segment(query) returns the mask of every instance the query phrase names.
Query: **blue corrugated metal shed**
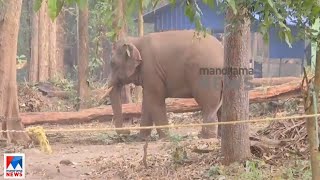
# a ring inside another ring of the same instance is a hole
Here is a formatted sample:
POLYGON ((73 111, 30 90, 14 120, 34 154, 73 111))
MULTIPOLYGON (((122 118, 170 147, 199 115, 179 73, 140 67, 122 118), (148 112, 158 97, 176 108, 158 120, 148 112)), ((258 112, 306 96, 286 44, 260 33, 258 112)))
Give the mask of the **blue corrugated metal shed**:
MULTIPOLYGON (((193 29, 195 28, 194 24, 190 22, 188 18, 184 13, 185 5, 184 1, 177 1, 175 8, 169 4, 167 4, 153 11, 149 12, 144 15, 144 23, 154 23, 156 32, 170 30, 193 29)), ((205 27, 213 29, 217 33, 223 33, 224 29, 224 15, 219 13, 218 11, 214 11, 200 1, 198 2, 199 8, 203 11, 202 23, 205 27)))
MULTIPOLYGON (((144 23, 154 23, 154 30, 155 32, 171 30, 194 29, 195 25, 189 21, 188 17, 184 13, 185 1, 181 1, 177 0, 176 6, 174 7, 169 4, 167 4, 153 11, 149 12, 144 15, 144 23)), ((293 44, 291 49, 285 42, 280 40, 278 36, 278 28, 271 28, 269 34, 270 32, 269 51, 269 58, 299 58, 303 59, 305 56, 305 41, 301 40, 293 44)), ((198 1, 199 7, 203 13, 201 20, 203 25, 208 28, 212 29, 214 33, 224 33, 224 13, 219 12, 216 7, 213 11, 209 6, 202 3, 202 1, 198 1)), ((288 24, 294 33, 296 29, 294 22, 287 18, 287 26, 288 24)), ((251 31, 256 32, 257 28, 256 24, 251 26, 251 31)))

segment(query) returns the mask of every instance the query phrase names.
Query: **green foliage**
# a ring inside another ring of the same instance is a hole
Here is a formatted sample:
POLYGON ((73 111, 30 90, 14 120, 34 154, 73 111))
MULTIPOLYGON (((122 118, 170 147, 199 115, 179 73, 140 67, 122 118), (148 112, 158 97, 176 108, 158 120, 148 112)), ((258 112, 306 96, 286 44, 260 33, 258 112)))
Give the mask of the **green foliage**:
MULTIPOLYGON (((87 6, 88 0, 48 0, 48 12, 49 16, 53 21, 58 16, 65 2, 68 6, 69 6, 75 3, 79 6, 80 10, 81 10, 87 6)), ((37 12, 41 7, 43 0, 35 0, 34 6, 34 10, 37 12)))
POLYGON ((235 15, 236 14, 237 14, 236 4, 234 0, 227 0, 228 5, 231 7, 235 15))
POLYGON ((85 6, 86 8, 88 4, 88 0, 75 0, 80 9, 81 10, 85 8, 85 6))
POLYGON ((288 167, 282 175, 282 177, 285 179, 296 179, 300 177, 301 178, 305 180, 310 179, 310 180, 312 179, 312 175, 309 163, 310 162, 306 161, 296 160, 293 167, 288 167))
POLYGON ((44 0, 35 0, 34 3, 34 9, 36 12, 41 8, 42 2, 44 0))
MULTIPOLYGON (((189 17, 190 21, 195 23, 195 25, 196 29, 202 31, 206 32, 206 29, 202 24, 201 20, 202 12, 197 3, 197 1, 191 1, 187 0, 186 2, 185 11, 185 15, 189 17)), ((204 1, 204 3, 208 2, 210 1, 204 1)))
POLYGON ((240 163, 235 162, 228 166, 224 166, 219 164, 215 164, 215 165, 211 167, 206 171, 204 176, 208 177, 208 179, 230 179, 249 180, 253 180, 276 179, 312 179, 309 161, 299 160, 291 160, 287 162, 281 162, 285 164, 270 165, 259 159, 253 159, 244 163, 246 164, 240 163))
MULTIPOLYGON (((241 0, 237 1, 233 0, 229 0, 225 1, 219 2, 219 7, 224 11, 230 7, 233 11, 234 14, 238 15, 238 9, 242 8, 246 8, 249 10, 247 15, 252 19, 254 19, 254 14, 259 16, 258 23, 259 21, 258 28, 259 32, 263 35, 265 41, 268 42, 269 38, 269 29, 272 27, 280 27, 279 34, 280 39, 284 41, 291 47, 291 43, 292 43, 296 40, 301 39, 306 37, 314 41, 320 41, 320 32, 312 29, 311 26, 316 20, 319 16, 320 12, 320 3, 315 0, 298 1, 294 0, 289 0, 285 1, 279 0, 241 0), (293 35, 289 26, 285 22, 286 18, 292 19, 296 19, 295 22, 299 29, 298 35, 293 35)), ((185 11, 185 13, 189 18, 191 22, 194 22, 198 31, 203 29, 199 15, 202 14, 200 9, 197 4, 197 1, 186 0, 187 4, 185 11)), ((212 1, 208 0, 201 1, 206 4, 212 8, 214 8, 212 1)))
MULTIPOLYGON (((291 48, 291 44, 296 39, 302 38, 306 37, 314 41, 319 41, 320 33, 312 29, 311 26, 316 20, 320 13, 320 6, 317 0, 307 0, 303 1, 289 0, 284 1, 280 0, 229 0, 225 1, 217 1, 221 9, 225 11, 229 6, 237 16, 239 8, 246 8, 249 10, 247 15, 253 19, 254 15, 259 14, 259 25, 258 23, 259 31, 268 43, 269 36, 268 34, 270 27, 280 27, 279 37, 287 43, 291 48), (293 36, 290 27, 284 23, 286 18, 291 18, 295 16, 297 25, 300 29, 299 34, 293 36)), ((196 0, 186 0, 181 3, 186 3, 185 10, 185 15, 188 16, 191 22, 195 23, 196 30, 201 31, 206 31, 201 22, 202 11, 198 5, 196 0)), ((49 0, 49 13, 51 18, 54 19, 59 13, 64 2, 68 5, 75 3, 81 8, 85 7, 87 4, 87 0, 49 0)), ((127 1, 128 5, 125 14, 129 24, 131 19, 132 15, 138 11, 139 5, 138 3, 143 3, 144 8, 151 4, 154 9, 162 0, 131 0, 127 1)), ((214 4, 215 0, 202 0, 202 2, 206 4, 211 8, 215 8, 214 4)), ((96 2, 100 3, 100 8, 103 3, 110 4, 116 1, 108 0, 99 0, 96 2)), ((38 10, 41 6, 42 0, 36 0, 35 9, 38 10)), ((108 9, 108 13, 105 13, 110 16, 104 20, 106 20, 111 23, 110 18, 114 13, 108 9)), ((176 0, 169 0, 169 3, 176 5, 176 0)), ((117 24, 121 25, 122 21, 117 24)), ((110 34, 114 35, 114 33, 110 33, 110 34)), ((97 8, 99 8, 98 4, 97 8)))
POLYGON ((64 2, 63 0, 48 0, 48 10, 49 16, 53 21, 58 15, 58 14, 61 10, 63 6, 64 2))
POLYGON ((260 161, 246 161, 246 173, 241 174, 240 179, 246 179, 263 180, 265 178, 263 173, 260 167, 264 165, 264 162, 260 161))
POLYGON ((180 144, 183 139, 183 137, 179 135, 175 134, 170 134, 169 137, 170 142, 172 143, 171 152, 171 156, 174 164, 182 164, 188 159, 186 150, 184 146, 180 144))
POLYGON ((54 86, 60 88, 64 91, 73 92, 75 93, 76 92, 74 87, 75 82, 74 82, 71 80, 67 78, 59 78, 62 76, 56 75, 58 76, 54 76, 50 81, 54 86))
POLYGON ((16 58, 18 62, 19 63, 23 63, 21 62, 26 61, 27 57, 26 56, 22 54, 23 55, 18 56, 18 54, 16 58))

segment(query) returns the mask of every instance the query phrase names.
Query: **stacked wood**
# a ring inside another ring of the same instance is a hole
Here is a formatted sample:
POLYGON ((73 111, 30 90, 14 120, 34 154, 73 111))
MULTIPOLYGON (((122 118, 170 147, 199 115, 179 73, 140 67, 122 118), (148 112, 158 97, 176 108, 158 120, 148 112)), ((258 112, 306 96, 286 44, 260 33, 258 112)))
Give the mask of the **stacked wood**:
MULTIPOLYGON (((21 113, 22 121, 24 125, 29 125, 45 123, 79 123, 88 122, 94 120, 111 120, 113 115, 113 111, 110 105, 108 106, 102 106, 94 108, 82 110, 77 112, 43 112, 21 113)), ((300 80, 299 82, 294 81, 280 85, 270 87, 258 88, 249 91, 249 97, 250 103, 255 103, 275 100, 284 99, 282 98, 300 97, 302 88, 300 80)), ((167 112, 181 113, 186 112, 192 112, 201 110, 201 109, 193 98, 188 99, 173 99, 167 103, 167 112)), ((123 104, 122 110, 124 117, 141 117, 141 103, 132 103, 130 104, 123 104)))

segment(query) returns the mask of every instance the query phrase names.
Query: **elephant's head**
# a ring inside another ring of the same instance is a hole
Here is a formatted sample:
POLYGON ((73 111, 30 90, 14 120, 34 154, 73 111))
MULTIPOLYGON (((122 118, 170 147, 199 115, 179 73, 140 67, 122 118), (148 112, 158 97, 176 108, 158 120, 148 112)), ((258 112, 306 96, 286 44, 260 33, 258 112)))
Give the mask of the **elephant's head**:
POLYGON ((122 85, 130 83, 130 78, 136 71, 137 67, 141 64, 142 60, 140 53, 136 46, 132 43, 122 43, 120 42, 115 44, 113 48, 112 57, 110 63, 110 68, 111 70, 109 78, 109 83, 108 81, 109 86, 122 86, 122 85))
MULTIPOLYGON (((122 109, 121 94, 121 90, 123 89, 123 85, 130 83, 130 77, 133 76, 136 71, 137 67, 141 64, 142 60, 140 53, 136 46, 132 43, 128 43, 118 42, 113 47, 112 57, 110 63, 110 74, 108 80, 108 86, 113 88, 110 93, 110 98, 114 116, 113 120, 116 128, 122 127, 123 123, 122 109)), ((117 131, 118 134, 126 134, 130 133, 130 131, 117 131)))

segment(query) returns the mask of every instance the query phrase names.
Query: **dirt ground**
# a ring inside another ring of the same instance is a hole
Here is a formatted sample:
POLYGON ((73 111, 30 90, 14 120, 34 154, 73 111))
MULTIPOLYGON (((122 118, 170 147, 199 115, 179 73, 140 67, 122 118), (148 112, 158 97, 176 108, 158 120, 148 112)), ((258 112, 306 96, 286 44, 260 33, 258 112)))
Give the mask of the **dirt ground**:
MULTIPOLYGON (((204 171, 209 169, 215 162, 219 162, 219 140, 202 140, 197 138, 198 128, 183 129, 171 130, 173 139, 163 140, 154 140, 148 143, 148 153, 147 160, 148 168, 146 168, 142 162, 143 152, 145 142, 140 142, 135 137, 136 132, 132 132, 133 135, 126 137, 119 137, 113 132, 70 132, 57 133, 53 132, 47 134, 53 153, 50 155, 40 151, 38 145, 29 149, 22 149, 26 156, 27 179, 112 179, 204 179, 206 174, 204 171), (183 151, 187 153, 187 159, 183 159, 182 165, 176 162, 172 153, 177 153, 179 147, 183 147, 183 151), (191 151, 196 147, 202 149, 211 149, 214 153, 208 154, 199 154, 191 151), (181 137, 181 140, 174 140, 181 137)), ((44 129, 64 129, 93 128, 110 127, 112 122, 94 122, 77 125, 44 125, 44 129)), ((193 122, 198 121, 201 114, 197 113, 186 113, 177 115, 171 114, 170 117, 171 122, 190 123, 189 120, 181 122, 187 117, 193 118, 193 122)), ((125 126, 136 126, 136 124, 128 123, 125 126)), ((13 150, 7 147, 2 150, 7 151, 13 150)), ((1 164, 3 164, 3 159, 1 159, 1 164)))
MULTIPOLYGON (((26 155, 26 179, 31 180, 51 179, 60 180, 64 179, 73 180, 105 179, 116 180, 139 179, 177 179, 181 180, 194 179, 299 179, 309 179, 310 176, 307 162, 294 157, 288 158, 290 161, 283 161, 282 164, 269 165, 256 158, 245 164, 237 164, 233 166, 225 167, 221 164, 220 139, 214 139, 204 140, 197 137, 200 128, 183 128, 179 129, 171 129, 171 138, 164 140, 157 140, 155 134, 148 144, 147 151, 146 168, 142 160, 144 153, 145 142, 139 141, 136 137, 137 131, 133 131, 131 135, 126 137, 122 136, 118 136, 113 132, 96 131, 86 132, 48 132, 47 136, 53 151, 52 155, 40 151, 38 144, 28 148, 23 148, 1 145, 2 152, 24 152, 26 155)), ((112 126, 111 122, 90 122, 92 123, 69 125, 41 125, 46 129, 56 130, 61 129, 95 128, 108 127, 112 126)), ((182 113, 178 114, 168 113, 168 116, 171 123, 196 123, 201 122, 200 112, 194 112, 192 113, 182 113)), ((261 124, 250 124, 251 135, 258 130, 266 127, 269 123, 261 124)), ((138 126, 136 120, 126 123, 126 126, 138 126)), ((0 168, 0 175, 3 176, 3 168, 0 168)), ((0 157, 0 164, 3 165, 3 159, 0 157)))

